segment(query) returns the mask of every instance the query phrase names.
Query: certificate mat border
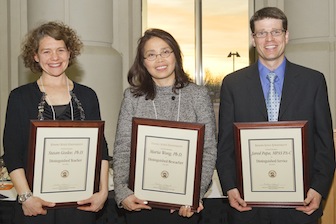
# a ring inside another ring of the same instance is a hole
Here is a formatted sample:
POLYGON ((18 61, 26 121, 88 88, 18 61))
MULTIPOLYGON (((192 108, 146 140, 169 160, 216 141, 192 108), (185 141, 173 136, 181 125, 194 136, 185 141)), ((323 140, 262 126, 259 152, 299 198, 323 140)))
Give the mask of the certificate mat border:
MULTIPOLYGON (((245 200, 248 206, 257 207, 272 207, 287 208, 291 208, 303 205, 303 201, 309 188, 309 176, 307 139, 308 131, 308 121, 281 121, 277 122, 238 122, 234 123, 235 146, 237 179, 237 187, 243 199, 245 194, 244 187, 244 175, 242 167, 242 151, 241 132, 245 130, 251 130, 280 131, 284 129, 288 129, 289 130, 294 128, 300 130, 301 139, 295 139, 294 137, 294 142, 299 141, 302 147, 302 177, 303 193, 301 201, 261 201, 250 201, 247 199, 245 200)), ((277 194, 283 194, 284 198, 286 196, 284 192, 271 192, 277 194)), ((255 139, 260 139, 261 136, 255 136, 255 139)), ((267 139, 268 137, 262 136, 263 139, 267 139)), ((280 132, 280 134, 279 139, 283 138, 282 137, 280 132)))
MULTIPOLYGON (((94 167, 95 169, 93 177, 86 182, 88 183, 92 183, 93 186, 89 186, 83 193, 79 194, 78 198, 72 195, 70 198, 75 198, 75 200, 69 200, 69 196, 76 193, 71 191, 69 192, 62 192, 62 194, 58 194, 58 200, 60 196, 61 198, 56 204, 53 208, 66 207, 78 207, 77 201, 86 199, 94 193, 99 191, 100 173, 102 155, 101 148, 103 138, 104 128, 105 122, 100 120, 77 121, 63 120, 30 120, 30 136, 28 154, 27 169, 26 173, 28 184, 34 195, 34 188, 39 188, 34 181, 34 179, 42 180, 42 176, 35 177, 35 174, 38 173, 43 174, 43 172, 38 170, 37 167, 41 167, 41 164, 35 164, 36 159, 40 159, 41 158, 36 158, 36 154, 41 154, 36 152, 37 138, 38 130, 43 128, 44 131, 49 128, 55 130, 60 127, 59 136, 65 137, 60 131, 65 129, 62 128, 77 129, 83 128, 83 130, 88 128, 93 129, 97 129, 97 135, 94 140, 98 143, 95 147, 88 150, 94 150, 94 154, 88 156, 95 156, 88 159, 88 160, 95 161, 94 167), (82 198, 82 195, 87 195, 87 198, 82 198), (92 192, 88 190, 88 189, 92 189, 92 192)), ((43 199, 43 195, 39 195, 37 196, 43 199)), ((69 138, 74 137, 72 136, 68 136, 69 138)), ((52 137, 58 137, 57 135, 52 137)), ((43 153, 40 155, 43 156, 43 153)), ((48 196, 47 194, 44 195, 48 196)))
MULTIPOLYGON (((143 154, 145 150, 141 147, 138 147, 138 142, 142 139, 138 139, 138 128, 142 126, 152 127, 160 129, 161 128, 169 131, 173 136, 177 129, 193 132, 197 131, 197 138, 194 144, 196 148, 196 152, 194 152, 194 157, 190 156, 192 150, 188 150, 188 163, 194 163, 193 177, 188 177, 186 181, 193 185, 193 192, 191 192, 191 196, 187 200, 191 201, 190 208, 191 206, 192 211, 196 211, 199 205, 200 187, 204 141, 205 124, 184 122, 161 120, 132 117, 132 132, 130 165, 129 184, 129 188, 134 191, 137 190, 135 194, 138 192, 144 195, 151 195, 153 191, 146 191, 141 189, 143 178, 136 178, 136 172, 142 172, 144 167, 137 166, 137 159, 143 159, 141 158, 137 158, 137 154, 143 154)), ((179 203, 178 199, 172 203, 168 203, 156 197, 155 199, 148 200, 148 205, 153 207, 173 209, 178 209, 182 206, 187 204, 184 203, 179 203)), ((154 134, 158 137, 167 137, 165 136, 160 136, 160 131, 154 134)), ((173 192, 169 197, 175 197, 173 192)), ((181 140, 184 136, 178 136, 181 140)), ((156 192, 157 195, 160 195, 160 192, 156 192)), ((153 137, 153 132, 149 134, 153 137)), ((144 135, 147 133, 143 133, 140 135, 144 135)), ((187 140, 193 141, 191 138, 187 140)), ((142 198, 140 199, 146 200, 146 198, 142 198)), ((166 192, 161 194, 167 194, 166 192)))

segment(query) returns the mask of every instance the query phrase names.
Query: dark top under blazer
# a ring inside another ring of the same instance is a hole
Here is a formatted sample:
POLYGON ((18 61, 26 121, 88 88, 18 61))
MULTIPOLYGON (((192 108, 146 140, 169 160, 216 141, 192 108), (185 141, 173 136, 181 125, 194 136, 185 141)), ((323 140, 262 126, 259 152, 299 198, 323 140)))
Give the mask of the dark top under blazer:
MULTIPOLYGON (((322 73, 314 70, 297 65, 287 61, 286 66, 279 115, 279 121, 308 120, 308 147, 309 157, 310 187, 314 189, 326 198, 333 179, 335 167, 335 159, 332 123, 325 79, 322 73)), ((268 120, 266 106, 259 75, 258 66, 258 62, 252 65, 229 75, 224 78, 221 89, 220 102, 220 108, 217 168, 223 190, 225 193, 229 190, 236 187, 235 154, 234 143, 233 122, 263 122, 268 120)), ((322 216, 321 208, 314 216, 322 216)))
MULTIPOLYGON (((7 169, 10 172, 16 169, 21 168, 26 169, 27 163, 30 128, 30 120, 37 120, 38 110, 38 105, 41 100, 42 94, 36 82, 34 82, 19 87, 11 91, 8 101, 5 124, 3 141, 5 154, 4 155, 7 169)), ((85 114, 85 120, 101 120, 99 104, 97 96, 95 92, 91 88, 74 82, 74 86, 73 91, 81 103, 85 114)), ((108 160, 108 155, 107 144, 104 136, 102 152, 102 157, 104 160, 108 160)))

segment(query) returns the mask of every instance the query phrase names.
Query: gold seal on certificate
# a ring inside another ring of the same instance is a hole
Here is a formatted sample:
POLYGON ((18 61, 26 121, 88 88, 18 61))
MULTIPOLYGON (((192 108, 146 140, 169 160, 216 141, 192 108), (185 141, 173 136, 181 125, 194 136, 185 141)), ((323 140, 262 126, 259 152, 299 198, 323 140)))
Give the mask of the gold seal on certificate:
POLYGON ((308 189, 308 179, 307 164, 308 158, 306 145, 307 125, 307 121, 291 121, 287 122, 281 121, 279 122, 261 122, 235 123, 235 136, 238 180, 237 181, 238 188, 242 196, 249 206, 274 207, 294 207, 302 205, 308 189))
POLYGON ((65 178, 69 177, 69 171, 67 170, 63 170, 61 173, 61 177, 65 178))
POLYGON ((165 170, 161 172, 161 177, 165 179, 169 177, 169 172, 165 170))
POLYGON ((272 170, 271 169, 268 173, 269 177, 274 178, 275 178, 277 174, 276 171, 272 170))

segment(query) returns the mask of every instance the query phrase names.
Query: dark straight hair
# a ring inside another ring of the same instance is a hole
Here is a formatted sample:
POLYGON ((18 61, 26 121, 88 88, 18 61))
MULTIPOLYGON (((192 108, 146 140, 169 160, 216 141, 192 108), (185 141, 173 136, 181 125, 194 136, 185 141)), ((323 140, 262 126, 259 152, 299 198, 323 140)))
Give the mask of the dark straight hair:
POLYGON ((176 59, 175 70, 175 82, 172 90, 174 93, 178 89, 182 88, 187 85, 191 82, 191 80, 184 70, 183 67, 182 53, 180 49, 179 45, 172 35, 165 31, 160 29, 147 29, 144 34, 138 41, 137 53, 133 64, 130 69, 128 73, 128 81, 131 86, 131 90, 132 94, 136 97, 146 95, 146 99, 154 99, 156 95, 156 89, 155 84, 151 76, 147 70, 144 65, 144 47, 147 41, 154 37, 160 38, 167 43, 172 50, 174 55, 176 59))

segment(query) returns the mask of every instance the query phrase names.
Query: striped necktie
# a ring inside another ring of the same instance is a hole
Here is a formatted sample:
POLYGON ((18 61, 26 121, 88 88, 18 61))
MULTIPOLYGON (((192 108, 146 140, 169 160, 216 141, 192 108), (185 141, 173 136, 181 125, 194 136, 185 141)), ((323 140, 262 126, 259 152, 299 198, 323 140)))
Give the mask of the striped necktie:
POLYGON ((276 78, 277 77, 275 73, 272 72, 267 75, 267 78, 270 82, 269 91, 266 103, 267 106, 268 118, 269 121, 278 121, 278 117, 280 101, 280 97, 279 96, 276 92, 275 86, 274 82, 276 78))

